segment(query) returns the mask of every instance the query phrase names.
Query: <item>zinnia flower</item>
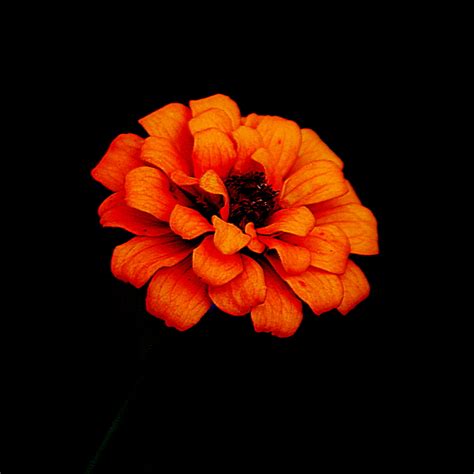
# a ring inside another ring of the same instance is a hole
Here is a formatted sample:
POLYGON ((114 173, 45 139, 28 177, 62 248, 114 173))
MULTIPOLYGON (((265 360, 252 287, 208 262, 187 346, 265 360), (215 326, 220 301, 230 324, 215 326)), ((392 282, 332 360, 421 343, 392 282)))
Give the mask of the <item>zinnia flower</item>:
POLYGON ((376 221, 370 210, 363 206, 343 173, 343 163, 312 130, 302 129, 294 122, 280 117, 252 115, 242 118, 237 103, 222 94, 190 102, 189 107, 174 102, 138 121, 149 135, 146 139, 133 134, 118 135, 91 175, 114 193, 98 208, 102 226, 123 228, 136 236, 114 249, 112 260, 112 272, 117 278, 138 288, 149 282, 146 303, 147 311, 181 331, 196 325, 213 304, 228 314, 238 316, 250 313, 256 331, 286 337, 295 333, 302 320, 302 301, 317 315, 335 309, 344 315, 369 295, 369 285, 361 269, 349 258, 350 254, 372 255, 378 253, 376 221))

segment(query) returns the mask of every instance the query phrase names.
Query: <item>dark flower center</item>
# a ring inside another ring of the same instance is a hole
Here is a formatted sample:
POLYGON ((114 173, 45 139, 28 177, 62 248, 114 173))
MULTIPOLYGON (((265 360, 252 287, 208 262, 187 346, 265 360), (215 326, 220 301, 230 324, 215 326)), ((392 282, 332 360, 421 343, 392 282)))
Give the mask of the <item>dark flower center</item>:
POLYGON ((273 190, 271 186, 265 182, 265 176, 263 172, 251 172, 243 175, 234 175, 227 178, 225 182, 228 192, 230 200, 230 212, 229 221, 244 230, 246 223, 253 222, 257 226, 262 225, 269 216, 276 208, 278 191, 273 190))

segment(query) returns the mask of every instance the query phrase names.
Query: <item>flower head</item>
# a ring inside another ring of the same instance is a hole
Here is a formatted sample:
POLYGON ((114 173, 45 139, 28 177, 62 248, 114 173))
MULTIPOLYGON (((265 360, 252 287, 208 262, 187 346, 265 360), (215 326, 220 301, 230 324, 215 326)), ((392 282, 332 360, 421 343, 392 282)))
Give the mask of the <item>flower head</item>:
POLYGON ((136 236, 115 249, 112 258, 112 272, 117 278, 140 288, 149 281, 146 303, 148 312, 181 331, 196 325, 213 303, 226 313, 237 316, 250 313, 256 332, 266 331, 283 338, 294 334, 302 320, 302 302, 306 303, 316 315, 336 308, 344 315, 369 295, 369 285, 361 269, 348 256, 352 254, 372 255, 378 253, 376 220, 370 210, 363 206, 343 173, 343 163, 312 130, 302 129, 294 122, 280 117, 252 115, 242 118, 237 103, 223 95, 216 95, 191 102, 189 107, 174 102, 138 121, 149 135, 146 139, 133 134, 118 135, 91 175, 114 193, 100 205, 99 213, 102 226, 123 228, 136 236))

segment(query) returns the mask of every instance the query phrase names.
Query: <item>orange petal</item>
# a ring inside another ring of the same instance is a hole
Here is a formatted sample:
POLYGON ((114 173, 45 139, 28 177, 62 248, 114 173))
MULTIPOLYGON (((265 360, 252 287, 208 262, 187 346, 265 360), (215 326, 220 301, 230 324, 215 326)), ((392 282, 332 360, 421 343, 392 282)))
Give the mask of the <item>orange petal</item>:
POLYGON ((267 289, 265 301, 260 305, 253 308, 251 312, 251 316, 254 326, 256 332, 269 332, 278 337, 288 337, 294 334, 301 324, 303 316, 301 302, 284 282, 269 265, 262 263, 261 265, 264 271, 265 283, 267 289))
POLYGON ((91 173, 93 178, 112 191, 118 191, 122 189, 124 184, 126 175, 133 169, 143 165, 140 156, 141 148, 145 139, 133 134, 123 134, 115 138, 105 155, 91 173))
POLYGON ((151 215, 130 207, 126 204, 123 191, 111 195, 105 200, 99 208, 100 224, 105 227, 115 227, 122 228, 132 233, 143 236, 157 236, 172 233, 168 225, 159 221, 151 215))
POLYGON ((154 168, 148 167, 141 167, 133 170, 127 175, 125 185, 126 201, 129 206, 150 214, 163 221, 168 221, 171 213, 174 207, 177 203, 177 199, 170 190, 170 183, 167 177, 160 171, 154 168))
POLYGON ((283 209, 278 211, 271 215, 266 226, 257 229, 258 234, 268 235, 280 232, 285 232, 301 236, 306 236, 315 227, 315 219, 312 213, 305 206, 288 209, 283 209))
POLYGON ((312 204, 307 207, 312 211, 320 211, 337 207, 348 204, 361 204, 361 202, 352 186, 349 181, 345 181, 348 190, 346 193, 338 197, 323 201, 316 204, 312 204))
POLYGON ((260 166, 252 159, 252 155, 260 148, 264 145, 261 136, 255 129, 246 126, 242 126, 231 133, 237 145, 237 157, 233 169, 233 174, 241 175, 251 171, 259 170, 260 166))
POLYGON ((212 222, 215 228, 214 243, 217 249, 225 255, 230 255, 234 254, 247 245, 251 239, 251 237, 243 233, 238 227, 231 223, 226 222, 214 215, 212 218, 212 222))
POLYGON ((315 227, 307 237, 299 237, 289 234, 281 235, 280 238, 285 241, 307 248, 311 254, 311 265, 326 271, 333 273, 341 274, 345 271, 350 251, 350 246, 348 238, 343 231, 334 225, 322 225, 315 227))
POLYGON ((343 195, 348 191, 342 171, 333 162, 327 161, 316 161, 316 162, 305 165, 287 179, 284 184, 281 192, 280 203, 282 207, 291 207, 315 203, 343 195))
POLYGON ((200 114, 199 114, 189 122, 189 127, 192 134, 194 135, 198 132, 211 128, 215 128, 220 130, 226 133, 229 133, 233 130, 233 126, 230 117, 221 109, 212 108, 200 114))
POLYGON ((378 245, 377 222, 372 212, 364 206, 357 204, 349 204, 330 209, 322 210, 313 210, 315 216, 318 224, 332 224, 336 225, 345 233, 349 240, 351 249, 351 253, 365 255, 374 255, 379 253, 378 245))
POLYGON ((217 129, 209 129, 196 133, 193 151, 194 175, 199 178, 209 169, 214 170, 224 180, 236 161, 236 151, 233 143, 230 137, 223 132, 217 129))
POLYGON ((171 180, 176 184, 181 187, 182 186, 191 186, 195 185, 199 183, 198 179, 194 177, 192 177, 181 171, 173 171, 170 176, 171 180))
POLYGON ((367 298, 370 292, 370 286, 362 270, 353 262, 349 260, 347 265, 346 272, 342 275, 339 276, 343 286, 344 294, 341 304, 337 307, 338 311, 345 315, 362 301, 367 298))
POLYGON ((279 261, 275 257, 268 255, 267 258, 281 278, 286 281, 293 291, 304 301, 309 305, 314 313, 318 315, 335 308, 339 306, 343 297, 343 288, 339 276, 311 267, 304 273, 297 275, 289 275, 283 268, 279 261))
POLYGON ((283 267, 288 274, 299 274, 307 270, 311 261, 311 255, 309 250, 301 246, 295 245, 270 237, 264 237, 260 237, 261 242, 271 249, 276 250, 280 258, 283 267))
POLYGON ((167 139, 172 142, 183 159, 190 159, 193 141, 192 136, 189 130, 188 123, 192 116, 190 109, 182 104, 172 103, 158 110, 139 120, 139 122, 150 135, 167 139))
POLYGON ((257 128, 261 121, 267 116, 263 116, 253 113, 251 114, 250 114, 246 117, 242 119, 242 125, 253 128, 257 128))
POLYGON ((336 164, 341 170, 343 167, 343 161, 333 152, 329 148, 313 130, 307 129, 302 129, 301 132, 302 138, 301 145, 298 156, 291 169, 289 175, 293 174, 307 164, 321 160, 330 161, 336 164))
POLYGON ((213 195, 222 196, 223 201, 223 205, 219 212, 223 220, 227 220, 229 216, 229 198, 227 190, 222 180, 217 173, 213 170, 209 170, 200 178, 199 183, 200 188, 208 193, 213 195))
POLYGON ((221 286, 209 287, 209 295, 214 303, 223 311, 229 314, 237 316, 247 314, 256 306, 264 302, 266 293, 265 281, 263 271, 259 264, 254 260, 246 255, 242 255, 243 270, 236 278, 221 286))
POLYGON ((154 165, 165 172, 169 177, 175 171, 179 170, 187 175, 191 174, 191 165, 190 160, 184 158, 175 147, 173 143, 168 139, 157 137, 150 137, 146 139, 142 149, 141 158, 145 161, 154 165))
POLYGON ((207 287, 193 272, 191 263, 191 259, 186 259, 181 263, 170 268, 165 268, 157 271, 148 288, 146 303, 147 311, 154 316, 164 320, 167 326, 173 327, 181 331, 186 330, 198 323, 203 316, 208 310, 212 304, 207 292, 207 287))
POLYGON ((112 259, 112 271, 115 277, 125 282, 130 283, 138 288, 144 285, 159 268, 172 266, 181 261, 192 252, 192 247, 181 239, 172 234, 156 237, 136 237, 125 243, 115 248, 112 259))
POLYGON ((297 157, 301 142, 301 133, 299 127, 295 122, 278 117, 274 117, 266 116, 257 127, 257 130, 262 137, 263 145, 272 154, 272 159, 269 182, 277 190, 281 189, 282 179, 288 173, 297 157))
POLYGON ((265 250, 265 246, 264 244, 260 242, 259 238, 255 229, 255 226, 253 222, 250 222, 246 224, 245 229, 245 233, 251 237, 251 239, 248 244, 247 247, 252 251, 256 253, 261 253, 265 250))
POLYGON ((190 107, 194 117, 210 109, 216 108, 225 112, 229 118, 233 129, 239 128, 241 117, 239 107, 233 100, 226 96, 221 94, 217 94, 206 98, 198 100, 190 101, 190 107))
POLYGON ((240 254, 226 255, 222 254, 215 246, 213 240, 213 236, 207 236, 197 248, 193 252, 193 268, 195 273, 206 283, 212 285, 222 285, 233 279, 243 271, 243 266, 240 254))
POLYGON ((171 213, 169 223, 170 229, 184 239, 189 240, 193 239, 207 232, 211 232, 215 229, 212 226, 197 210, 177 204, 171 213))
POLYGON ((250 165, 252 169, 259 166, 264 169, 266 181, 274 187, 274 189, 281 189, 281 181, 280 183, 280 187, 277 187, 277 178, 275 178, 274 173, 275 169, 274 164, 274 158, 272 154, 265 148, 258 148, 251 156, 251 160, 257 164, 250 165))

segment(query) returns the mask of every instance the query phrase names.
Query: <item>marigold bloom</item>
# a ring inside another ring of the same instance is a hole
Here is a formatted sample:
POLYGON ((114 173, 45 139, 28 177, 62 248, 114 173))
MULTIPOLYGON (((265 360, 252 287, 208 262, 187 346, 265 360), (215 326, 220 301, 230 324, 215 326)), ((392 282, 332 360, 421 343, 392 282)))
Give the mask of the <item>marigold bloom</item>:
POLYGON ((114 193, 98 208, 102 226, 123 228, 136 236, 114 250, 111 271, 119 279, 141 288, 149 281, 146 303, 148 312, 181 331, 196 325, 213 303, 226 313, 238 316, 250 313, 256 331, 286 337, 294 334, 302 320, 302 301, 317 315, 336 308, 344 315, 369 295, 369 285, 361 269, 348 258, 350 254, 373 255, 378 253, 376 220, 371 211, 363 206, 343 173, 343 163, 312 130, 302 129, 294 122, 280 117, 252 115, 242 118, 237 103, 222 94, 200 100, 191 101, 188 107, 173 102, 138 121, 150 136, 145 139, 133 134, 118 135, 91 175, 114 193))

